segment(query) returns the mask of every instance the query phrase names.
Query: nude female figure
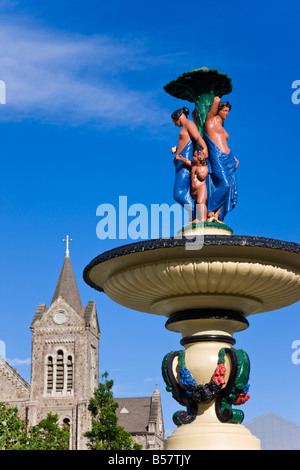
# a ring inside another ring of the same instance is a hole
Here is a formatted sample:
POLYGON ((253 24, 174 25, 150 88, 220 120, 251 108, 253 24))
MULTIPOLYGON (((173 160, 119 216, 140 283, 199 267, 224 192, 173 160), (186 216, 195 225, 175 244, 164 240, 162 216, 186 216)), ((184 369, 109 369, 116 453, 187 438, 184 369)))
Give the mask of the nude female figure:
POLYGON ((237 192, 235 176, 235 171, 239 163, 227 145, 229 136, 223 126, 231 107, 230 102, 220 102, 220 97, 215 97, 210 110, 207 115, 205 125, 205 138, 208 148, 209 159, 208 192, 208 220, 215 219, 218 221, 222 221, 227 213, 237 204, 237 192))
POLYGON ((179 134, 178 143, 177 149, 175 157, 181 153, 187 144, 190 140, 194 140, 203 150, 203 158, 207 158, 207 148, 206 144, 204 140, 201 136, 194 122, 188 119, 189 112, 188 108, 185 107, 181 109, 174 112, 171 116, 175 126, 182 128, 179 134))
POLYGON ((189 109, 184 107, 172 113, 171 117, 174 123, 174 125, 181 128, 179 135, 177 147, 174 160, 176 171, 173 196, 175 200, 187 209, 190 208, 193 221, 196 217, 196 206, 191 195, 190 186, 190 177, 189 170, 183 162, 176 158, 179 155, 191 161, 193 160, 193 154, 197 144, 204 150, 202 156, 206 159, 208 155, 207 146, 204 140, 201 136, 194 122, 188 119, 189 109))

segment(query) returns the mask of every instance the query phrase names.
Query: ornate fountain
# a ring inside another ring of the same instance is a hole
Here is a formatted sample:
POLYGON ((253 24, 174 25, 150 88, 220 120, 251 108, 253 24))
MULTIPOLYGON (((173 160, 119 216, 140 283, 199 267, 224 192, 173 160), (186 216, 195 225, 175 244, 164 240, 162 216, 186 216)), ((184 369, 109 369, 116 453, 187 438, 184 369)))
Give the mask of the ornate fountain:
MULTIPOLYGON (((166 317, 166 329, 181 334, 181 349, 172 351, 162 359, 162 373, 167 389, 185 409, 175 413, 173 419, 178 427, 165 442, 165 450, 260 449, 260 441, 242 425, 244 414, 240 407, 249 397, 250 360, 246 352, 235 347, 234 334, 249 327, 247 318, 251 315, 280 309, 300 300, 300 245, 261 237, 232 235, 232 231, 217 215, 211 220, 193 221, 181 230, 178 237, 145 241, 122 246, 99 255, 86 266, 83 277, 86 283, 96 290, 103 292, 118 304, 134 310, 166 317), (193 235, 198 237, 199 243, 198 249, 190 249, 190 239, 193 235)), ((223 74, 203 68, 179 76, 177 84, 173 82, 164 88, 181 98, 195 102, 198 115, 195 120, 200 135, 203 135, 205 117, 213 105, 215 97, 231 91, 231 81, 223 74), (185 81, 191 87, 191 75, 196 84, 192 85, 193 91, 185 90, 185 81), (209 83, 214 83, 209 92, 209 83)))

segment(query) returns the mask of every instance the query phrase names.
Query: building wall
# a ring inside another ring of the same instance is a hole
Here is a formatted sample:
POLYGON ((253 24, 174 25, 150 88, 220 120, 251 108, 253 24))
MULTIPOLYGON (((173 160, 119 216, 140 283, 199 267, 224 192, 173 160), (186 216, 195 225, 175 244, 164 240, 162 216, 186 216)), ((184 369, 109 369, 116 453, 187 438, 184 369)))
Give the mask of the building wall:
POLYGON ((0 355, 0 402, 4 403, 9 407, 18 407, 19 415, 23 420, 27 419, 27 404, 30 398, 30 387, 25 380, 23 380, 15 369, 13 369, 0 355))

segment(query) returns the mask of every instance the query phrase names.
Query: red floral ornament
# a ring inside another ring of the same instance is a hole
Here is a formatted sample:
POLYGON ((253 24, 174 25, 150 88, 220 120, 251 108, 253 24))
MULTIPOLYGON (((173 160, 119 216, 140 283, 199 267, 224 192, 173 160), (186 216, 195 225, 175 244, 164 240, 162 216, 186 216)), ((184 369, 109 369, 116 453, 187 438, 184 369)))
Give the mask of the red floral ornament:
POLYGON ((220 362, 214 372, 213 376, 212 376, 211 380, 215 382, 219 385, 221 385, 225 384, 225 378, 226 368, 224 364, 220 362))
POLYGON ((245 402, 249 400, 250 396, 247 392, 247 394, 243 393, 239 393, 241 394, 237 395, 233 403, 235 405, 241 405, 245 403, 245 402))

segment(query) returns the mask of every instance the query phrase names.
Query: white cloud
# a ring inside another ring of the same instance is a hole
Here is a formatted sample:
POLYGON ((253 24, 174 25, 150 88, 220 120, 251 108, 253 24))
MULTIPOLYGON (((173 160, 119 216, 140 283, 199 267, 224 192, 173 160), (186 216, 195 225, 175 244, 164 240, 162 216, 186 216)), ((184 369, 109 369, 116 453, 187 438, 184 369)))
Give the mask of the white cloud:
MULTIPOLYGON (((162 118, 160 109, 150 91, 136 90, 134 84, 129 85, 129 81, 134 78, 134 73, 144 71, 147 75, 147 67, 152 67, 141 44, 134 41, 117 41, 109 37, 68 35, 58 31, 36 29, 36 25, 5 21, 0 28, 0 79, 6 83, 6 105, 0 108, 0 120, 21 120, 25 118, 38 119, 49 122, 64 122, 72 125, 85 124, 98 125, 102 127, 110 127, 116 125, 125 125, 131 127, 142 125, 150 125, 162 118)), ((161 59, 157 58, 157 65, 161 59)))
POLYGON ((15 366, 25 365, 29 365, 31 364, 31 360, 30 358, 26 359, 21 359, 16 358, 12 359, 6 359, 6 360, 12 367, 15 366))

